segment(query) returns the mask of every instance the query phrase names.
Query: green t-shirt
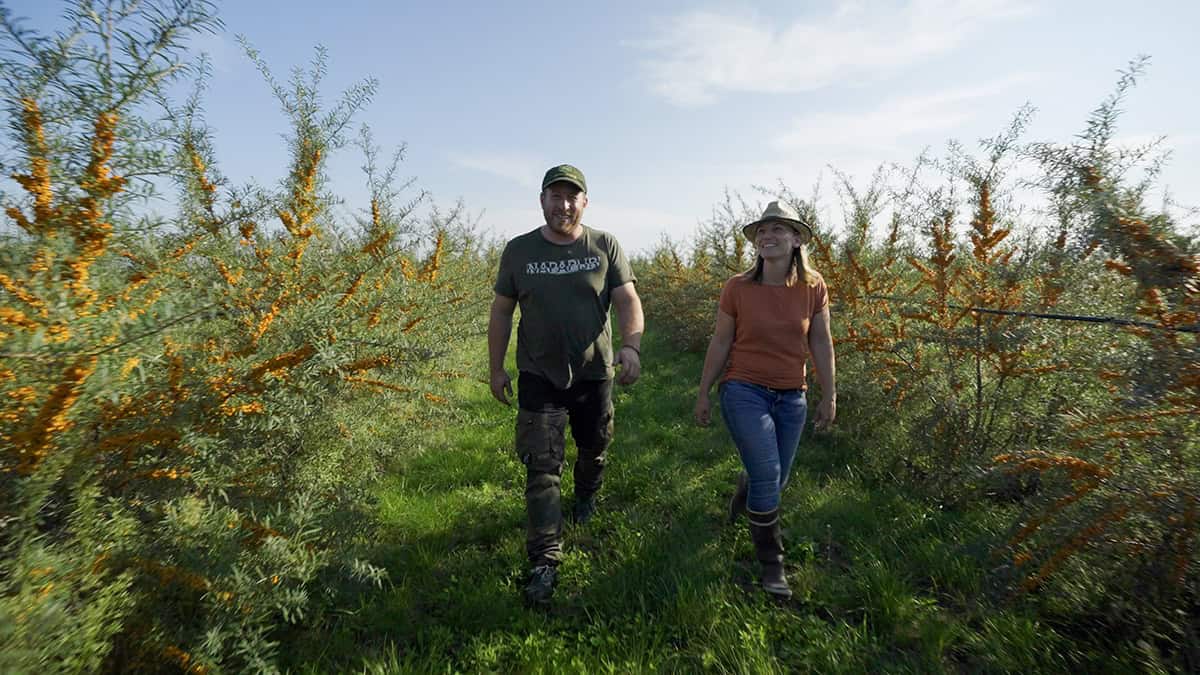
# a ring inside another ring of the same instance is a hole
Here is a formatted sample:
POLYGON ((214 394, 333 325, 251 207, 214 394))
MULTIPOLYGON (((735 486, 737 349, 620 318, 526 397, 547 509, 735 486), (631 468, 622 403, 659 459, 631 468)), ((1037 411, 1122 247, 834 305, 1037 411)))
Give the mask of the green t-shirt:
POLYGON ((571 244, 557 244, 547 241, 538 229, 510 240, 503 251, 494 290, 497 294, 516 299, 521 309, 517 343, 517 366, 519 370, 542 376, 561 389, 569 388, 575 381, 608 379, 613 375, 611 333, 609 314, 612 289, 637 280, 617 240, 608 233, 583 226, 583 234, 571 244))

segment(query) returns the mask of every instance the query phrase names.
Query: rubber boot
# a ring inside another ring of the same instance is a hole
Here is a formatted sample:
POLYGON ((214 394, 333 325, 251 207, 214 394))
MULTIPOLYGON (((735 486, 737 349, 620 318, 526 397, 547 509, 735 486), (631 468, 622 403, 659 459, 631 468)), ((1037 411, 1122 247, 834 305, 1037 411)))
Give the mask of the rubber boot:
POLYGON ((739 516, 746 513, 748 493, 748 475, 743 471, 738 476, 734 492, 730 500, 728 507, 728 522, 733 525, 739 516))
POLYGON ((789 598, 792 594, 787 582, 783 566, 783 556, 784 552, 779 519, 779 508, 766 513, 748 511, 751 538, 755 546, 756 556, 761 566, 761 575, 760 580, 763 590, 770 595, 777 598, 789 598))

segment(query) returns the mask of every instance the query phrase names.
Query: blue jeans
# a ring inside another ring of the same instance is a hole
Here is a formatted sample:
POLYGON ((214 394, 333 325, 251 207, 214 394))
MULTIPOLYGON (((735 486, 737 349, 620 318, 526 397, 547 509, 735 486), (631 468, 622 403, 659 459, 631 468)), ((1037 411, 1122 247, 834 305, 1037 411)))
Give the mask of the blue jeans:
POLYGON ((779 507, 781 491, 787 482, 806 419, 807 405, 804 391, 799 389, 781 390, 730 379, 720 386, 719 393, 722 415, 737 448, 749 478, 747 508, 756 513, 767 513, 779 507))

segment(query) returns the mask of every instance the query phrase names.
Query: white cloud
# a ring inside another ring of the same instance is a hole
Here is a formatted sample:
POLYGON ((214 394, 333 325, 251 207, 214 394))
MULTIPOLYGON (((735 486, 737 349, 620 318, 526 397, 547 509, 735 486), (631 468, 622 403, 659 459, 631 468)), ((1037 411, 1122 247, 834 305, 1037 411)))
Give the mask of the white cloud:
MULTIPOLYGON (((900 97, 886 101, 873 109, 856 112, 820 112, 796 118, 790 130, 775 139, 774 146, 782 150, 819 147, 835 147, 846 149, 899 150, 910 146, 902 140, 913 135, 934 132, 946 132, 971 120, 982 110, 993 110, 979 105, 982 100, 995 97, 1033 80, 1034 76, 1018 75, 984 85, 959 88, 925 95, 900 97)), ((1015 106, 1007 114, 1015 112, 1015 106)))
POLYGON ((875 76, 904 68, 925 59, 952 51, 995 22, 1030 12, 1029 3, 1001 0, 912 0, 897 8, 880 8, 876 3, 841 2, 830 15, 780 25, 760 15, 739 15, 710 11, 695 11, 671 18, 659 25, 655 36, 636 45, 653 54, 641 64, 651 90, 681 107, 709 104, 724 94, 742 92, 779 93, 815 90, 846 78, 875 76))
POLYGON ((479 171, 506 179, 525 187, 539 188, 541 177, 547 165, 543 160, 527 156, 512 154, 483 153, 470 155, 453 155, 450 159, 457 166, 479 171))

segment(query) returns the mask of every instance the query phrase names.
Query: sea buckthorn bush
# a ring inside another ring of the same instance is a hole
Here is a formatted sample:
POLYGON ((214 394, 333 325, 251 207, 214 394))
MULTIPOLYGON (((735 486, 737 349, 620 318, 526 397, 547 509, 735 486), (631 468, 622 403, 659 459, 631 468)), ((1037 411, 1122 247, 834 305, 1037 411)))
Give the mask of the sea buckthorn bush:
POLYGON ((1127 626, 1142 626, 1158 651, 1187 653, 1195 645, 1197 596, 1200 586, 1196 510, 1200 489, 1200 247, 1193 233, 1168 210, 1155 211, 1145 204, 1158 164, 1145 162, 1143 150, 1118 147, 1112 140, 1123 101, 1145 65, 1139 60, 1123 75, 1113 96, 1093 113, 1080 140, 1070 144, 1034 143, 1028 151, 1046 170, 1042 183, 1060 213, 1068 214, 1072 233, 1102 259, 1104 281, 1117 283, 1129 299, 1127 312, 1139 322, 1121 329, 1127 346, 1121 358, 1105 359, 1091 375, 1105 386, 1100 409, 1071 405, 1063 414, 1059 443, 1048 447, 1022 447, 993 459, 1012 474, 1037 474, 1045 484, 1005 542, 1012 576, 1021 591, 1033 591, 1048 585, 1055 589, 1099 589, 1103 602, 1076 599, 1087 608, 1115 615, 1127 626), (1136 180, 1139 167, 1148 168, 1142 179, 1136 180))
MULTIPOLYGON (((953 142, 944 158, 921 157, 913 167, 884 167, 863 186, 834 171, 844 222, 836 229, 818 220, 811 258, 829 285, 838 358, 840 432, 849 446, 862 448, 856 468, 879 480, 902 480, 947 507, 1005 508, 1016 514, 1010 533, 996 543, 997 587, 1008 593, 1046 593, 1077 612, 1093 612, 1171 643, 1176 649, 1195 634, 1199 411, 1200 256, 1195 238, 1171 213, 1153 211, 1145 203, 1161 160, 1153 147, 1122 148, 1113 140, 1121 103, 1145 64, 1136 60, 1073 144, 1033 143, 1022 140, 1031 109, 1020 110, 1004 133, 982 142, 979 157, 953 142)), ((675 321, 669 331, 680 347, 701 351, 708 342, 721 281, 749 264, 713 265, 712 251, 731 251, 740 241, 739 225, 756 218, 752 209, 728 210, 701 234, 689 258, 668 239, 643 263, 646 310, 652 326, 675 321)), ((766 192, 812 214, 817 205, 782 186, 766 192)))
POLYGON ((383 582, 384 573, 361 558, 358 545, 370 531, 369 484, 387 462, 384 453, 334 441, 348 432, 332 412, 345 399, 384 391, 402 394, 416 416, 446 403, 437 385, 451 347, 479 330, 487 243, 475 237, 460 208, 421 216, 426 194, 403 203, 394 179, 399 153, 384 167, 366 131, 361 137, 371 198, 357 223, 340 222, 322 169, 329 155, 346 145, 346 130, 376 87, 372 80, 351 87, 332 108, 323 109, 319 93, 325 54, 285 84, 277 83, 254 50, 248 48, 290 121, 291 164, 278 189, 229 186, 217 169, 214 145, 202 122, 200 93, 179 106, 165 92, 185 74, 204 75, 183 60, 181 47, 187 35, 221 27, 209 2, 83 3, 67 13, 69 30, 48 38, 26 30, 2 9, 4 102, 9 121, 0 156, 11 181, 1 196, 5 222, 0 258, 0 670, 21 672, 47 667, 75 671, 272 669, 282 626, 315 620, 344 590, 367 589, 383 582), (178 213, 156 216, 149 196, 171 184, 180 192, 178 213))
POLYGON ((753 261, 753 247, 741 234, 741 225, 756 219, 748 205, 739 198, 727 193, 723 203, 714 209, 711 220, 699 227, 690 244, 690 251, 685 250, 685 246, 666 238, 635 261, 646 314, 655 318, 653 330, 664 335, 671 344, 682 350, 703 352, 708 343, 715 318, 716 300, 726 279, 748 268, 753 261))

